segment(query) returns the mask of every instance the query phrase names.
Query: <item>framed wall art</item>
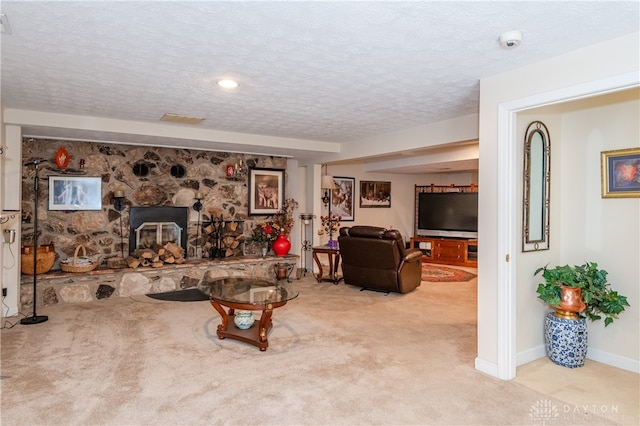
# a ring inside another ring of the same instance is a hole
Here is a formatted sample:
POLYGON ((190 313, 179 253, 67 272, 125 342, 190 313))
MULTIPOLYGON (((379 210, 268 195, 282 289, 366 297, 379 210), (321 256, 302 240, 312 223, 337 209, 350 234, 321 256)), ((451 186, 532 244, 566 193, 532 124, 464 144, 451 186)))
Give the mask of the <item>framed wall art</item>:
POLYGON ((278 169, 256 168, 251 168, 249 171, 248 183, 249 189, 249 206, 248 211, 249 215, 272 215, 282 209, 284 194, 284 183, 285 171, 278 169))
POLYGON ((617 150, 605 151, 601 152, 601 174, 602 198, 636 198, 640 197, 640 148, 630 148, 617 150))
POLYGON ((332 215, 341 216, 341 221, 354 221, 355 211, 354 201, 355 199, 355 178, 347 177, 333 177, 335 187, 330 194, 331 211, 332 215))
POLYGON ((373 181, 360 181, 360 208, 389 208, 391 205, 391 182, 373 181))
POLYGON ((49 176, 49 210, 101 210, 102 206, 101 203, 102 199, 101 186, 102 181, 101 177, 54 176, 49 176))

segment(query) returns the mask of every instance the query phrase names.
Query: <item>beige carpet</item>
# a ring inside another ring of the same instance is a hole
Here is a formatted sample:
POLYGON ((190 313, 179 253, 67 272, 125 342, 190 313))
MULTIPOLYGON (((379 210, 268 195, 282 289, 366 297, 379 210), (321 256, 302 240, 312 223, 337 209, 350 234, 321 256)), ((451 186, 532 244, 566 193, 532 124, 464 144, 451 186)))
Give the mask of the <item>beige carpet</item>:
POLYGON ((47 323, 1 330, 1 425, 202 425, 219 424, 242 425, 332 425, 615 424, 590 413, 555 417, 550 421, 540 404, 562 406, 559 397, 537 392, 515 381, 501 381, 484 375, 472 368, 476 351, 476 279, 463 283, 426 283, 408 295, 375 293, 344 284, 318 283, 309 276, 293 283, 300 288, 300 296, 274 313, 269 349, 265 352, 239 341, 216 338, 215 331, 220 317, 207 302, 169 302, 153 300, 145 296, 42 308, 38 313, 50 315, 47 323))

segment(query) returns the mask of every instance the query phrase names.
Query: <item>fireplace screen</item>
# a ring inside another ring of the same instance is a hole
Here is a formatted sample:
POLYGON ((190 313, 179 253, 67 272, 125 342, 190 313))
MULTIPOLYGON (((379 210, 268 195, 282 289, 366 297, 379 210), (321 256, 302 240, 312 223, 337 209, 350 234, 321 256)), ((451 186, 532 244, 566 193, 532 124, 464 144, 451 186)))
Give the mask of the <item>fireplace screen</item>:
POLYGON ((186 252, 187 246, 187 228, 188 224, 187 220, 188 208, 184 207, 158 206, 150 207, 130 207, 130 216, 129 251, 131 253, 138 248, 152 248, 158 245, 163 246, 168 242, 173 242, 181 246, 186 252))
POLYGON ((183 229, 174 222, 146 222, 135 229, 136 241, 136 248, 153 248, 157 246, 163 246, 169 242, 180 244, 183 229))

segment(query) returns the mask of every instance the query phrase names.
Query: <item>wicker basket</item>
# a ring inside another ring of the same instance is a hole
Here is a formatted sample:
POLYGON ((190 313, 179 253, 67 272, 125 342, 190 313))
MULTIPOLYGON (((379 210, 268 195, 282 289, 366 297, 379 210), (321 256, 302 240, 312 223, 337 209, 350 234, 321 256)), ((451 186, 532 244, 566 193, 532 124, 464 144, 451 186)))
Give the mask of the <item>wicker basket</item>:
MULTIPOLYGON (((55 262, 56 255, 53 244, 48 245, 41 245, 37 246, 36 255, 36 275, 45 273, 49 271, 55 262)), ((21 250, 21 270, 23 274, 32 275, 34 274, 34 255, 33 246, 24 246, 21 250)))
POLYGON ((84 246, 80 243, 75 249, 73 258, 62 262, 60 264, 61 269, 65 272, 73 272, 80 273, 87 272, 91 271, 97 267, 97 263, 94 261, 86 257, 86 250, 84 246), (78 264, 78 253, 81 248, 82 250, 82 258, 91 262, 88 264, 78 264))

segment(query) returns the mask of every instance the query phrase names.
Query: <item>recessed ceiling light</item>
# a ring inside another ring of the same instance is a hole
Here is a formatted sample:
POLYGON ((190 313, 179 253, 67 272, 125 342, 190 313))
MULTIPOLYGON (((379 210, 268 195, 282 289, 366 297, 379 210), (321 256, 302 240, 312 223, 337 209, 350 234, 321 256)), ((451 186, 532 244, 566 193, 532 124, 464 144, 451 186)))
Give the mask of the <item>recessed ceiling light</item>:
POLYGON ((223 88, 228 89, 233 89, 237 87, 238 87, 238 83, 234 80, 230 79, 222 79, 217 82, 218 85, 223 88))

